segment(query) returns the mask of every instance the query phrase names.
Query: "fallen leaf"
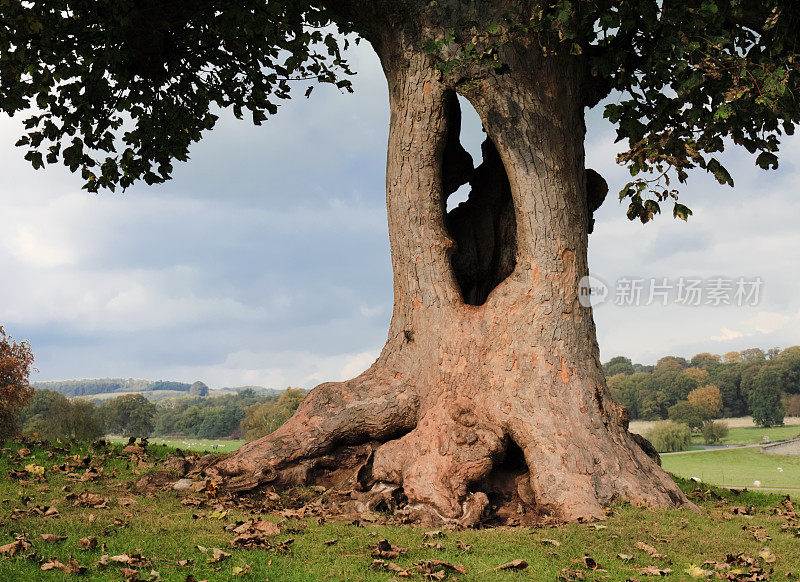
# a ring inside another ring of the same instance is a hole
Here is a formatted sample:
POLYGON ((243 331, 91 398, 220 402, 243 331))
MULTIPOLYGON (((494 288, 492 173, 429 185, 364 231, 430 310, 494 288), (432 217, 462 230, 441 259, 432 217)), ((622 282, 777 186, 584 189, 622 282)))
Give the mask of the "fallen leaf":
POLYGON ((213 556, 207 559, 207 563, 216 563, 221 561, 231 556, 231 554, 224 551, 218 548, 211 548, 212 555, 213 556))
POLYGON ((658 559, 662 558, 666 558, 666 555, 659 553, 654 547, 640 541, 636 543, 636 548, 643 551, 647 553, 652 557, 658 559))
POLYGON ((436 530, 434 531, 428 531, 423 533, 423 539, 427 540, 432 539, 439 539, 447 537, 444 532, 440 530, 436 530))
POLYGON ((392 545, 385 539, 380 538, 378 542, 372 549, 372 556, 377 558, 386 559, 391 559, 396 558, 407 552, 407 548, 403 548, 392 545))
POLYGON ((107 500, 98 494, 89 492, 82 492, 74 503, 75 506, 80 506, 98 508, 103 508, 107 507, 107 500))
POLYGON ((66 540, 68 538, 65 536, 61 536, 53 534, 47 533, 43 533, 45 534, 41 534, 41 539, 48 543, 53 543, 66 540))
POLYGON ((77 544, 79 548, 84 551, 96 548, 98 544, 97 537, 91 536, 90 537, 82 538, 78 540, 77 544))
POLYGON ((602 565, 598 564, 589 554, 585 554, 582 559, 584 567, 587 569, 594 570, 602 569, 602 565))
POLYGON ((454 571, 462 574, 466 574, 466 570, 464 566, 460 564, 455 565, 442 560, 426 560, 421 562, 415 563, 415 567, 425 575, 434 574, 439 571, 454 571))
POLYGON ((672 573, 672 570, 668 568, 662 569, 652 565, 649 565, 639 569, 639 573, 643 575, 650 576, 664 576, 672 573))
POLYGON ((77 561, 74 557, 70 556, 69 560, 63 569, 66 574, 82 574, 86 572, 86 567, 79 565, 77 561))
POLYGON ((411 577, 414 573, 409 569, 403 568, 394 563, 386 561, 382 559, 374 559, 369 569, 391 571, 401 577, 411 577))
POLYGON ((270 543, 263 534, 255 533, 244 533, 235 537, 231 542, 231 547, 239 547, 249 549, 258 548, 267 549, 272 547, 270 543))
POLYGON ((561 544, 562 543, 557 540, 553 539, 540 539, 539 542, 543 544, 547 544, 552 545, 557 547, 561 545, 561 544))
POLYGON ((69 560, 64 564, 55 559, 51 559, 42 564, 40 568, 43 571, 47 571, 55 569, 62 569, 67 574, 85 574, 86 568, 78 564, 74 557, 70 556, 69 560))
POLYGON ((284 553, 288 553, 290 549, 291 544, 295 541, 294 538, 289 538, 280 543, 281 544, 275 549, 279 552, 284 553))
POLYGON ((40 569, 43 571, 47 571, 58 568, 62 569, 66 566, 60 562, 54 559, 50 559, 41 565, 40 569))
POLYGON ((736 515, 753 515, 755 512, 755 507, 753 506, 744 507, 740 506, 735 506, 730 508, 731 512, 736 515))
POLYGON ((25 470, 29 473, 34 475, 38 475, 40 476, 44 474, 45 468, 41 466, 34 464, 29 464, 25 466, 25 470))
POLYGON ((765 548, 759 552, 758 557, 766 563, 774 563, 777 559, 775 555, 771 551, 769 547, 765 547, 765 548))
POLYGON ((5 545, 0 546, 0 555, 13 556, 19 553, 28 549, 32 544, 23 538, 19 536, 15 541, 5 545))
POLYGON ((768 535, 767 531, 764 527, 758 526, 753 527, 751 526, 743 526, 742 529, 750 532, 757 541, 764 543, 773 539, 768 535))
POLYGON ((268 521, 258 521, 253 524, 254 529, 268 536, 280 534, 280 529, 278 525, 272 522, 268 521))
POLYGON ((469 553, 473 551, 473 546, 469 544, 467 544, 459 540, 459 541, 456 542, 456 548, 460 551, 469 553))
POLYGON ((702 566, 710 566, 717 570, 721 571, 726 570, 730 570, 730 564, 718 562, 711 560, 703 562, 702 566))
POLYGON ((122 574, 123 578, 126 582, 137 582, 140 580, 139 575, 139 571, 135 569, 129 568, 121 568, 120 573, 122 574))
POLYGON ((116 500, 119 505, 124 507, 134 505, 137 503, 137 499, 130 497, 121 497, 116 500))
POLYGON ((586 576, 584 572, 567 568, 565 568, 559 573, 558 580, 568 581, 579 580, 585 580, 586 576))
POLYGON ((251 565, 246 565, 244 566, 237 566, 232 569, 232 574, 234 577, 245 576, 251 572, 251 565))
POLYGON ((688 569, 684 570, 684 572, 693 578, 704 578, 713 575, 713 571, 707 570, 693 564, 690 564, 688 569))
POLYGON ((525 569, 528 567, 528 563, 525 561, 520 559, 516 559, 509 562, 502 564, 493 570, 507 570, 520 571, 525 569))

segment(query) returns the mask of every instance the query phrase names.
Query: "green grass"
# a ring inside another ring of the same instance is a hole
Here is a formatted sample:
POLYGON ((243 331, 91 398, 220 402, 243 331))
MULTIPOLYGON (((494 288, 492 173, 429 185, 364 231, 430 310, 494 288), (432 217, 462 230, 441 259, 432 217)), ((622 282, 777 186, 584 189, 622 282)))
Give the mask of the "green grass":
POLYGON ((732 487, 753 487, 754 481, 759 480, 762 487, 777 488, 800 488, 800 456, 763 455, 758 448, 744 448, 740 449, 725 450, 696 453, 685 453, 662 455, 662 465, 664 469, 676 475, 686 478, 696 477, 709 484, 732 487), (784 470, 778 472, 779 467, 784 470))
MULTIPOLYGON (((188 437, 166 438, 153 437, 149 439, 149 443, 160 445, 191 451, 204 452, 231 452, 237 449, 246 442, 242 440, 212 439, 200 439, 188 437)), ((127 442, 127 437, 107 437, 107 440, 118 443, 127 442)))
MULTIPOLYGON (((765 428, 751 427, 738 427, 729 429, 729 435, 717 444, 734 445, 759 444, 763 443, 765 436, 769 438, 770 442, 792 438, 800 434, 800 426, 795 425, 787 426, 765 428)), ((704 444, 701 435, 694 435, 693 442, 697 444, 704 444)))
POLYGON ((175 398, 188 396, 188 392, 175 390, 141 390, 139 391, 115 392, 101 393, 81 396, 79 397, 97 402, 101 402, 119 397, 128 394, 140 394, 151 401, 159 401, 168 398, 175 398))
MULTIPOLYGON (((600 530, 589 524, 572 524, 554 528, 503 528, 446 532, 443 551, 422 547, 424 529, 406 526, 359 526, 331 519, 321 526, 309 518, 304 532, 279 534, 275 539, 297 538, 287 554, 269 550, 245 550, 229 548, 233 534, 223 530, 225 525, 256 516, 296 527, 302 522, 271 514, 246 514, 234 509, 221 520, 207 516, 214 509, 182 506, 181 494, 164 490, 144 495, 131 492, 127 483, 154 469, 131 467, 116 445, 103 463, 105 479, 87 483, 74 482, 50 467, 65 461, 61 452, 49 457, 46 448, 35 448, 32 457, 19 461, 15 453, 18 444, 0 454, 0 476, 31 463, 46 467, 43 481, 23 486, 9 477, 0 481, 0 546, 10 542, 20 533, 32 542, 38 556, 31 559, 0 557, 0 581, 73 580, 59 570, 42 572, 39 560, 56 558, 65 564, 71 555, 88 568, 84 580, 121 580, 119 566, 102 569, 94 565, 103 554, 141 553, 154 564, 141 570, 143 580, 155 569, 165 582, 184 582, 190 573, 198 580, 231 581, 234 567, 250 566, 253 571, 242 580, 263 581, 381 581, 398 580, 393 574, 368 569, 372 561, 369 548, 381 537, 410 550, 394 562, 404 567, 425 559, 438 559, 465 566, 467 575, 450 575, 451 581, 520 580, 553 581, 564 567, 582 569, 576 561, 588 553, 608 570, 608 574, 589 573, 587 579, 619 581, 641 577, 635 569, 651 564, 676 571, 664 580, 687 580, 685 569, 708 559, 723 560, 726 553, 744 552, 754 557, 766 546, 742 527, 762 526, 773 539, 768 544, 777 558, 773 580, 783 579, 787 571, 800 574, 800 545, 790 533, 779 529, 784 520, 770 511, 780 497, 749 492, 738 496, 726 491, 719 493, 735 505, 757 505, 755 515, 723 519, 721 501, 697 496, 704 512, 651 510, 624 505, 618 506, 600 530), (110 500, 106 510, 75 507, 65 496, 86 491, 98 493, 110 500), (13 509, 52 504, 56 504, 62 517, 54 519, 32 516, 14 520, 10 516, 13 509), (232 557, 212 565, 196 546, 224 548, 232 557), (530 564, 524 572, 493 571, 498 565, 521 558, 530 564), (95 535, 104 547, 82 552, 75 545, 79 538, 95 535), (638 540, 651 545, 668 557, 655 560, 636 548, 638 540), (42 532, 66 536, 67 540, 48 545, 39 539, 42 532), (136 496, 136 505, 122 508, 116 500, 121 496, 136 496), (458 551, 456 541, 474 546, 471 552, 458 551), (559 540, 560 546, 541 544, 543 538, 559 540), (616 557, 620 553, 634 556, 626 563, 616 557), (178 560, 193 560, 189 567, 179 566, 178 560), (115 518, 121 520, 122 526, 112 527, 115 518), (330 539, 338 540, 335 545, 324 545, 330 539), (90 524, 88 514, 97 516, 90 524)), ((151 445, 149 461, 165 457, 169 449, 151 445)), ((86 455, 87 447, 73 447, 70 454, 86 455)), ((680 481, 687 492, 693 492, 695 484, 680 481)))

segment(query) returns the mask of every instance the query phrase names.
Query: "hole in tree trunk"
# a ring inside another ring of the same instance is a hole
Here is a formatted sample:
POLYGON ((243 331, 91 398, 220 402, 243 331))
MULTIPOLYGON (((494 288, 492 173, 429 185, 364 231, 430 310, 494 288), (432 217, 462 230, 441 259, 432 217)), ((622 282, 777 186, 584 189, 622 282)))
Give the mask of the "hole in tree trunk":
POLYGON ((489 518, 496 523, 512 525, 527 525, 534 522, 538 517, 538 513, 535 501, 535 496, 530 485, 530 471, 525 459, 523 451, 515 441, 509 438, 507 447, 503 458, 495 464, 490 473, 478 487, 486 493, 489 498, 491 511, 489 518))
MULTIPOLYGON (((516 221, 508 176, 494 144, 485 133, 480 149, 483 160, 477 167, 473 167, 473 157, 461 143, 462 126, 461 103, 454 91, 447 95, 447 135, 442 164, 442 173, 447 229, 458 246, 450 260, 465 303, 472 305, 482 305, 492 290, 513 272, 516 262, 516 221), (463 194, 468 183, 469 193, 465 201, 463 194), (450 202, 451 195, 457 203, 450 202)), ((464 102, 471 110, 469 117, 473 122, 480 119, 466 101, 464 102)), ((468 128, 467 135, 477 135, 475 128, 468 128)))

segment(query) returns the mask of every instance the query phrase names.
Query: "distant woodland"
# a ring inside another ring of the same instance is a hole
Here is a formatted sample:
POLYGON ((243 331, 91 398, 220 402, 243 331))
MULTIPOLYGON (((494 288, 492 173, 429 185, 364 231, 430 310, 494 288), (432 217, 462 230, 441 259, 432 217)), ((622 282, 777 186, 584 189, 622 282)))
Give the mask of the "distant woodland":
POLYGON ((755 348, 721 354, 701 353, 689 359, 675 356, 664 356, 653 366, 637 364, 623 356, 615 357, 602 365, 613 399, 625 405, 632 419, 657 420, 669 419, 694 425, 710 419, 751 415, 756 423, 762 426, 782 425, 785 415, 800 416, 800 345, 783 349, 775 348, 765 351, 755 348))
MULTIPOLYGON (((173 396, 179 396, 183 394, 168 394, 172 392, 189 394, 195 396, 207 396, 211 390, 202 382, 198 381, 191 384, 183 382, 159 380, 149 380, 129 378, 101 378, 99 379, 84 379, 37 382, 32 385, 36 389, 45 389, 57 392, 69 398, 78 397, 87 397, 138 392, 144 393, 149 400, 159 400, 164 397, 173 396), (162 394, 151 394, 157 392, 162 394)), ((227 392, 237 392, 249 389, 257 393, 274 394, 279 394, 281 390, 256 386, 243 386, 239 387, 227 387, 217 390, 218 393, 227 392)))
MULTIPOLYGON (((307 393, 294 387, 282 391, 257 387, 236 388, 213 392, 202 382, 186 383, 173 381, 106 378, 36 383, 33 398, 20 413, 19 424, 24 432, 47 439, 91 439, 107 434, 130 436, 170 436, 211 439, 228 438, 256 439, 274 431, 293 414, 307 393)), ((751 415, 760 426, 781 425, 786 415, 800 416, 800 345, 782 349, 774 348, 766 351, 756 348, 722 354, 700 353, 689 359, 666 355, 654 365, 639 364, 624 356, 617 356, 604 363, 603 368, 612 397, 626 406, 631 419, 670 420, 686 428, 680 429, 680 439, 688 438, 686 430, 703 432, 711 442, 719 438, 724 426, 715 419, 751 415)))

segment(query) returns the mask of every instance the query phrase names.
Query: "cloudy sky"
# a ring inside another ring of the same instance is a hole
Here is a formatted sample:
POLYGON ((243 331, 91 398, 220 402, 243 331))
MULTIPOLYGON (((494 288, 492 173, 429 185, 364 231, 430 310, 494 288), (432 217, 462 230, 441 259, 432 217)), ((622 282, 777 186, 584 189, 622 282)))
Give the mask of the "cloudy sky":
MULTIPOLYGON (((0 118, 0 275, 0 324, 17 339, 29 339, 36 355, 36 380, 114 376, 191 381, 201 379, 214 387, 249 384, 310 387, 322 381, 353 376, 373 361, 384 341, 391 310, 391 277, 384 200, 384 170, 388 120, 387 94, 376 57, 363 45, 350 56, 358 72, 354 96, 321 87, 310 100, 297 99, 284 106, 278 116, 260 128, 228 117, 192 151, 192 160, 178 168, 172 181, 159 187, 135 187, 124 193, 92 195, 81 190, 81 179, 58 167, 33 172, 13 144, 21 133, 19 120, 0 118)), ((647 364, 666 354, 690 356, 698 352, 800 344, 800 139, 786 139, 780 171, 765 173, 744 152, 724 156, 735 172, 736 188, 722 187, 705 175, 695 174, 681 196, 696 213, 687 224, 664 215, 648 226, 629 222, 612 194, 627 181, 625 170, 614 165, 613 130, 597 110, 589 112, 588 165, 604 174, 613 192, 596 216, 595 232, 590 238, 590 264, 593 274, 609 286, 608 300, 594 309, 603 359, 622 353, 647 364), (680 305, 674 295, 648 303, 651 278, 669 285, 701 279, 706 290, 714 278, 733 281, 762 279, 757 305, 680 305), (625 278, 642 282, 641 306, 616 305, 625 278)), ((464 144, 477 156, 481 136, 479 120, 470 114, 465 116, 464 144)))

